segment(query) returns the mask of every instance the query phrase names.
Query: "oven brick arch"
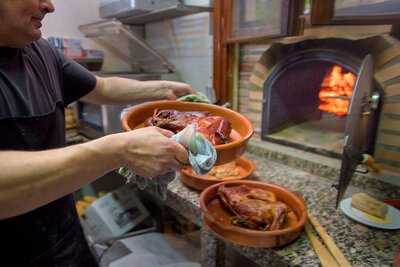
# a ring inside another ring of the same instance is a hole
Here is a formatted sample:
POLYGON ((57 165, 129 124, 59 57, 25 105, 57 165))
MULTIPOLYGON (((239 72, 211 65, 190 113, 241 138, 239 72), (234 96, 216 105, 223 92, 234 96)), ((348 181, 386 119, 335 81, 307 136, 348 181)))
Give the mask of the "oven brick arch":
POLYGON ((305 48, 314 46, 319 47, 323 47, 333 40, 341 40, 347 45, 349 49, 356 48, 359 58, 369 53, 374 57, 375 72, 374 77, 384 91, 382 110, 380 115, 374 154, 375 158, 384 170, 393 173, 397 176, 400 176, 400 41, 388 35, 379 35, 361 39, 314 38, 310 36, 287 38, 283 41, 278 43, 273 43, 265 47, 265 50, 253 68, 247 84, 248 90, 246 97, 248 104, 241 107, 242 111, 247 115, 252 122, 256 130, 260 131, 261 125, 261 115, 264 83, 279 60, 285 57, 285 53, 289 53, 297 49, 305 48))

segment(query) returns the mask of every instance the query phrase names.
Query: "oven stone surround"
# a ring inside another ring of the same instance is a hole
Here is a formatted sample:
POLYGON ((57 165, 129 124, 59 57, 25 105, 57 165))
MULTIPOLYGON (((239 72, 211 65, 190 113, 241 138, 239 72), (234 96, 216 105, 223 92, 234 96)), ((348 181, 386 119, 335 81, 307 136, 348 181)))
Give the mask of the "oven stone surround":
MULTIPOLYGON (((305 171, 308 173, 331 180, 333 184, 337 183, 340 172, 341 160, 286 146, 261 140, 258 136, 254 136, 250 141, 247 147, 248 152, 259 157, 262 159, 270 160, 287 166, 305 171)), ((371 173, 365 174, 359 174, 355 173, 351 181, 352 185, 363 188, 374 188, 385 191, 386 190, 394 185, 400 188, 400 180, 397 173, 384 170, 378 174, 371 173)))
MULTIPOLYGON (((374 77, 384 92, 382 112, 381 112, 375 148, 375 158, 386 174, 374 176, 378 179, 391 182, 398 182, 400 177, 400 42, 396 39, 386 34, 368 37, 340 38, 350 40, 356 46, 366 49, 373 55, 376 69, 374 77)), ((248 64, 256 61, 254 54, 246 55, 242 57, 246 64, 243 63, 241 71, 251 69, 251 75, 245 74, 241 77, 241 81, 239 95, 239 111, 249 117, 255 128, 256 132, 256 136, 259 136, 261 127, 262 113, 263 85, 265 81, 272 70, 277 60, 276 56, 267 55, 269 50, 281 47, 301 44, 305 42, 332 39, 339 39, 337 38, 318 38, 311 36, 304 36, 300 37, 290 37, 268 45, 258 49, 265 49, 255 65, 248 64)))
MULTIPOLYGON (((255 162, 256 166, 255 174, 252 179, 279 184, 301 194, 307 203, 308 211, 315 216, 333 238, 350 262, 355 266, 390 266, 400 240, 399 230, 395 231, 386 231, 378 230, 361 225, 352 221, 335 209, 333 204, 337 193, 329 189, 335 175, 335 167, 339 167, 339 162, 326 157, 278 145, 265 142, 253 137, 247 147, 246 157, 255 162), (325 176, 332 179, 324 179, 325 176)), ((207 227, 202 227, 202 215, 199 203, 199 192, 188 188, 181 183, 180 179, 176 179, 168 185, 168 197, 165 202, 158 198, 153 183, 144 191, 154 197, 155 201, 161 206, 168 206, 201 228, 202 255, 202 267, 217 267, 225 257, 226 248, 232 249, 248 259, 258 266, 319 266, 319 260, 304 233, 293 243, 281 248, 268 249, 244 247, 222 240, 207 227)), ((346 193, 346 197, 356 192, 366 192, 380 199, 399 197, 400 187, 379 182, 375 179, 367 179, 360 183, 355 176, 346 193)), ((66 137, 69 144, 85 142, 90 140, 72 132, 66 137)))
MULTIPOLYGON (((341 213, 339 209, 335 209, 334 204, 336 192, 331 189, 332 180, 291 167, 286 164, 280 164, 269 159, 268 153, 273 153, 261 148, 252 140, 245 156, 256 163, 256 171, 251 179, 266 182, 279 184, 302 195, 306 202, 309 213, 315 216, 331 236, 353 266, 390 266, 400 239, 399 230, 391 231, 384 231, 364 226, 353 221, 341 213)), ((202 258, 202 266, 207 267, 224 266, 222 262, 226 259, 225 251, 226 247, 234 250, 259 266, 319 266, 319 260, 304 233, 294 242, 284 247, 271 249, 246 247, 234 244, 221 238, 202 223, 202 215, 199 203, 199 192, 186 187, 178 178, 168 185, 168 199, 160 204, 165 205, 173 209, 190 221, 201 228, 202 258)), ((398 197, 400 188, 371 180, 373 183, 364 183, 359 186, 350 185, 346 193, 346 198, 357 192, 365 192, 379 199, 398 197)), ((150 185, 145 191, 156 198, 154 185, 150 185)), ((274 154, 278 157, 290 158, 279 152, 274 154)), ((306 156, 298 155, 305 158, 306 156)))

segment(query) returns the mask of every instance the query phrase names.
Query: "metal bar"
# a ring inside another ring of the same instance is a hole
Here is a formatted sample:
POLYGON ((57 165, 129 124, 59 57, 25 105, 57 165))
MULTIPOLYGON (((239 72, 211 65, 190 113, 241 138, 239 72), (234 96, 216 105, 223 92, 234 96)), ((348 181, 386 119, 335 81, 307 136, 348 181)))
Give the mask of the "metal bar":
POLYGON ((233 60, 232 65, 233 63, 232 76, 232 91, 233 89, 232 96, 232 107, 234 110, 238 110, 239 106, 238 107, 239 99, 239 67, 240 61, 239 63, 240 51, 240 45, 235 43, 234 47, 233 56, 233 60))
POLYGON ((124 239, 130 237, 136 236, 147 233, 154 232, 157 230, 156 227, 150 227, 152 228, 148 228, 132 232, 116 237, 101 240, 95 243, 100 244, 111 244, 119 240, 124 239))
MULTIPOLYGON (((169 63, 167 59, 150 46, 144 39, 133 32, 123 24, 117 20, 113 19, 113 20, 102 21, 94 23, 79 26, 79 30, 84 33, 86 37, 91 38, 99 38, 103 36, 119 34, 123 34, 129 38, 129 39, 137 44, 148 52, 154 57, 161 61, 161 65, 169 71, 167 72, 174 72, 177 70, 173 64, 169 63)), ((114 51, 119 50, 116 44, 110 41, 101 40, 102 43, 108 47, 112 47, 114 51)), ((127 57, 133 61, 131 57, 121 52, 116 53, 121 56, 127 57)), ((128 63, 133 64, 132 61, 128 63)))
POLYGON ((211 12, 213 7, 205 6, 201 6, 187 5, 180 3, 176 5, 160 9, 150 11, 143 14, 136 15, 124 17, 121 18, 122 21, 127 24, 138 25, 169 19, 202 12, 211 12))
POLYGON ((132 68, 136 69, 140 69, 141 68, 139 64, 137 63, 132 62, 130 55, 126 55, 128 54, 122 52, 115 44, 111 42, 107 42, 106 40, 100 39, 98 36, 95 40, 101 45, 107 48, 119 58, 132 66, 132 68))
POLYGON ((121 31, 123 32, 132 39, 143 48, 149 52, 155 57, 159 59, 162 63, 162 65, 166 68, 171 72, 175 72, 176 70, 175 66, 169 63, 166 58, 159 53, 148 44, 145 40, 140 37, 136 35, 124 26, 121 26, 121 31))
POLYGON ((321 98, 323 99, 321 100, 326 99, 336 99, 349 100, 352 98, 348 96, 325 96, 321 98))

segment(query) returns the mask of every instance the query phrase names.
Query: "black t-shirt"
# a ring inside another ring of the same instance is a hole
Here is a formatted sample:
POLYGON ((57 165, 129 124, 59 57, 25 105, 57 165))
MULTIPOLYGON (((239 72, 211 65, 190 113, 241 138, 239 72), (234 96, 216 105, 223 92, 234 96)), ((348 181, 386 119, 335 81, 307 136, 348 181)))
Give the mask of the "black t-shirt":
POLYGON ((63 135, 64 128, 63 107, 85 95, 95 87, 96 79, 92 74, 75 62, 66 58, 49 44, 46 40, 42 39, 21 49, 0 48, 0 129, 4 129, 6 125, 18 119, 27 121, 26 127, 12 126, 11 135, 0 141, 0 149, 38 150, 63 146, 65 142, 63 135), (57 118, 49 124, 49 128, 35 127, 28 122, 32 118, 40 118, 54 113, 57 118), (58 131, 62 140, 50 140, 46 131, 58 131), (25 140, 26 132, 38 131, 33 140, 25 140))
MULTIPOLYGON (((73 61, 66 58, 49 44, 46 40, 42 39, 20 49, 0 47, 0 150, 42 150, 56 148, 65 146, 65 130, 64 107, 90 92, 95 87, 96 81, 95 76, 73 61)), ((37 209, 22 215, 0 221, 0 231, 1 241, 0 249, 3 262, 12 261, 19 264, 37 266, 54 266, 67 261, 76 262, 81 259, 81 264, 72 264, 72 266, 91 265, 80 255, 78 251, 89 252, 82 242, 83 238, 76 214, 73 198, 70 194, 64 197, 37 209), (18 251, 18 258, 12 256, 18 251), (70 243, 76 243, 73 248, 70 243)))

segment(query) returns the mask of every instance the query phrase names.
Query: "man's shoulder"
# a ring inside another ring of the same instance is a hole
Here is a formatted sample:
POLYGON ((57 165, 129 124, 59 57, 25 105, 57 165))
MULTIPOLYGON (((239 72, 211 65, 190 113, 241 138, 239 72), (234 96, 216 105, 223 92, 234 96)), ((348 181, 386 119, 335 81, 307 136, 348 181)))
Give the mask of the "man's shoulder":
POLYGON ((34 49, 49 50, 53 50, 53 49, 50 44, 46 39, 42 38, 40 38, 40 39, 33 42, 26 47, 29 49, 34 49))
POLYGON ((59 60, 57 52, 55 50, 46 39, 42 38, 38 40, 33 42, 25 47, 25 52, 35 57, 38 57, 46 61, 51 60, 56 62, 59 60))

